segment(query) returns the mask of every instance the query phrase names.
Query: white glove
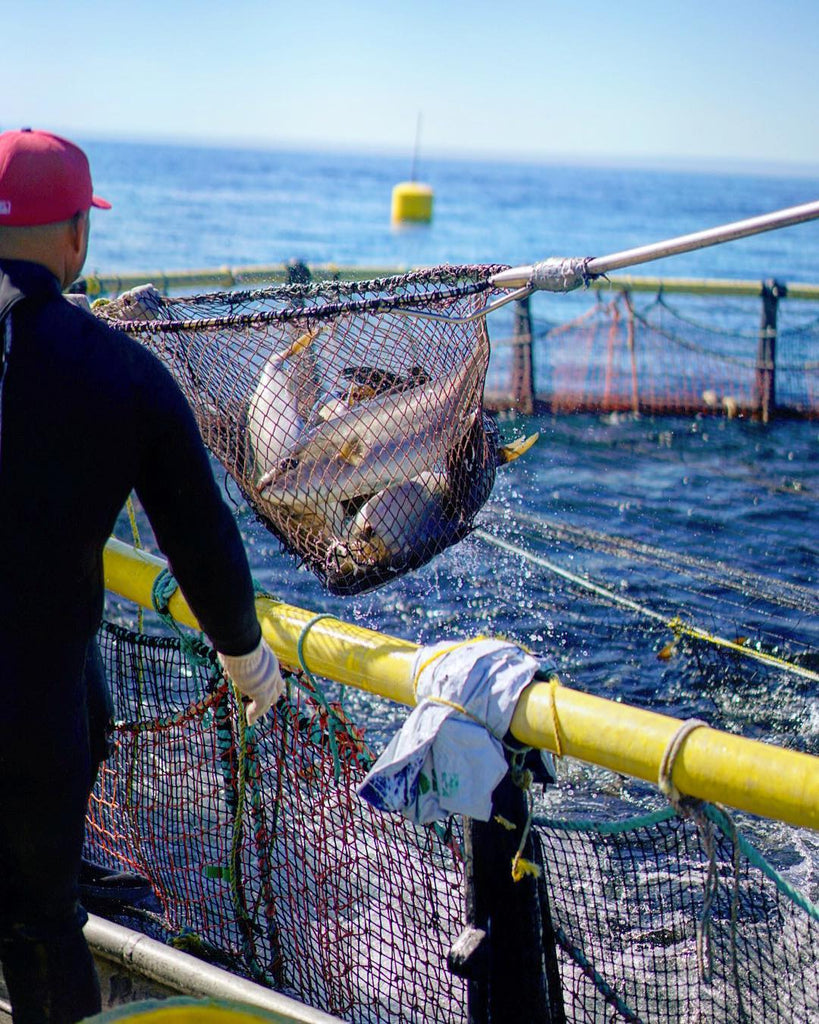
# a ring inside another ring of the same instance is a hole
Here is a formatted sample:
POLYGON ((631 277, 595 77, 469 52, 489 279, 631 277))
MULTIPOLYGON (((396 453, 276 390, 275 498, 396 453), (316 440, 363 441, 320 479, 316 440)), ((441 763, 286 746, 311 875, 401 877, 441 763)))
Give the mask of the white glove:
POLYGON ((217 652, 219 661, 240 692, 251 699, 246 708, 247 720, 251 725, 266 713, 284 692, 285 685, 280 672, 277 657, 262 636, 256 648, 247 654, 239 656, 230 656, 217 652))

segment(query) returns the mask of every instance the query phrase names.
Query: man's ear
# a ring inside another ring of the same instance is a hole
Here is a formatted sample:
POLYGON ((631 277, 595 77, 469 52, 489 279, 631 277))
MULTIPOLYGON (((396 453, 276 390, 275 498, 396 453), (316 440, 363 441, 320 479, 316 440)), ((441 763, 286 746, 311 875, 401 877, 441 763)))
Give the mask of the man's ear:
POLYGON ((85 252, 86 243, 86 235, 88 228, 89 211, 86 210, 75 215, 69 222, 69 232, 70 242, 72 250, 78 257, 85 252))

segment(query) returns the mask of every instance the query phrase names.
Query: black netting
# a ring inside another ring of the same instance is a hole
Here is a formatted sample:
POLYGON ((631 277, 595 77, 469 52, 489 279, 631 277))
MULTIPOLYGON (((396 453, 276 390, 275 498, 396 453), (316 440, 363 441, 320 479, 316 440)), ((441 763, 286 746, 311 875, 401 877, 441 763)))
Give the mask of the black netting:
MULTIPOLYGON (((372 759, 360 729, 307 678, 289 675, 290 696, 250 733, 245 732, 232 694, 206 649, 193 665, 177 642, 107 625, 100 637, 118 712, 115 755, 104 766, 91 802, 85 854, 97 865, 137 872, 150 881, 155 905, 121 909, 125 922, 357 1024, 456 1024, 467 1021, 466 983, 448 971, 447 956, 466 921, 461 822, 439 829, 416 827, 400 816, 380 814, 355 793, 372 759)), ((568 1022, 809 1021, 819 1019, 819 909, 769 866, 723 813, 706 805, 690 804, 685 818, 668 809, 625 821, 600 797, 595 820, 566 822, 536 814, 532 822, 536 859, 543 866, 541 913, 551 913, 565 1017, 568 1022)), ((804 829, 776 835, 776 853, 786 867, 810 838, 804 829)), ((536 802, 561 796, 563 781, 536 802)), ((562 799, 576 802, 568 785, 562 799)))
POLYGON ((208 295, 181 300, 162 298, 152 286, 142 287, 96 309, 157 353, 170 369, 195 412, 204 441, 238 483, 257 516, 336 593, 363 592, 423 564, 466 534, 490 493, 501 454, 498 431, 483 409, 483 390, 489 359, 489 341, 483 316, 465 323, 425 319, 419 312, 463 319, 477 312, 485 302, 493 267, 441 269, 366 283, 331 283, 208 295))

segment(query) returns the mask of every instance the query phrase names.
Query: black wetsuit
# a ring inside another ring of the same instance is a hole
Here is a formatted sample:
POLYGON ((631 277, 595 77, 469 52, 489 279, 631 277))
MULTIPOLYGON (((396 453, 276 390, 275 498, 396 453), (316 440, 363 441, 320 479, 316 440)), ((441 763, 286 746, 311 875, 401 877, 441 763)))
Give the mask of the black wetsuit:
POLYGON ((95 638, 103 608, 102 552, 129 493, 135 489, 159 544, 202 627, 219 651, 244 654, 257 644, 260 634, 254 606, 252 581, 239 531, 216 483, 190 409, 170 375, 144 347, 62 298, 57 279, 41 265, 0 259, 0 313, 8 306, 12 332, 0 404, 0 956, 21 1023, 41 1020, 45 1000, 49 1020, 68 1022, 97 1011, 95 974, 80 929, 86 917, 78 903, 77 885, 87 801, 95 770, 103 715, 94 694, 89 706, 86 661, 95 658, 95 638))

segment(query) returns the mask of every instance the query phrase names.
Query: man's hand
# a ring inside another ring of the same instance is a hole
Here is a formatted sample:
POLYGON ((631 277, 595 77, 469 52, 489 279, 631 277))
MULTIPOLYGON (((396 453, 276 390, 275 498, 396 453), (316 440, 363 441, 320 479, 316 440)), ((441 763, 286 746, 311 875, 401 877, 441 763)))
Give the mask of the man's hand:
POLYGON ((256 648, 247 654, 238 656, 231 656, 217 652, 219 661, 240 692, 250 698, 246 711, 248 724, 252 724, 265 714, 284 692, 285 685, 280 672, 277 657, 262 636, 256 648))

